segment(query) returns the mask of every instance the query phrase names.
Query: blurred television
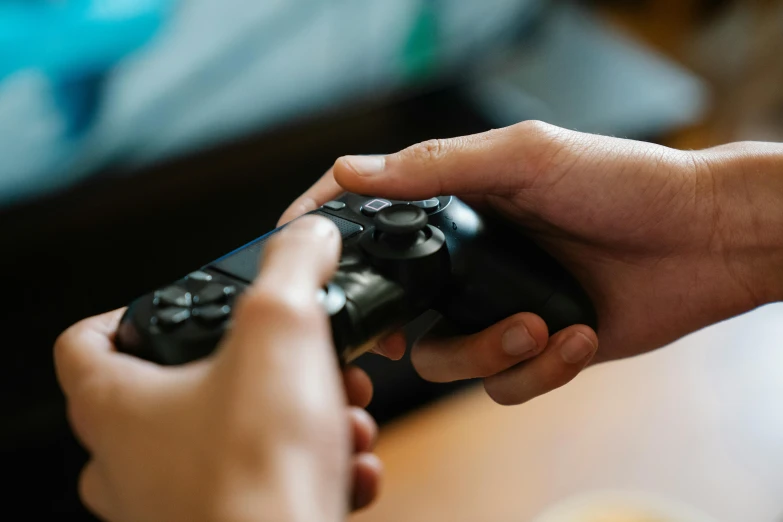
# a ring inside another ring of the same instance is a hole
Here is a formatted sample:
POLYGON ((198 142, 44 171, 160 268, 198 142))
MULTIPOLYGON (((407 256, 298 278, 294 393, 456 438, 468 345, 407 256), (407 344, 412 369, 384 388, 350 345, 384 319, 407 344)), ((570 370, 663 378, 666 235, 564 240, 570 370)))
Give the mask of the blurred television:
POLYGON ((544 0, 302 0, 65 0, 60 2, 11 0, 0 3, 0 158, 0 206, 14 205, 56 191, 103 171, 129 175, 148 165, 240 137, 367 101, 379 101, 409 89, 423 88, 446 75, 481 65, 489 55, 512 40, 521 23, 538 12, 544 0))

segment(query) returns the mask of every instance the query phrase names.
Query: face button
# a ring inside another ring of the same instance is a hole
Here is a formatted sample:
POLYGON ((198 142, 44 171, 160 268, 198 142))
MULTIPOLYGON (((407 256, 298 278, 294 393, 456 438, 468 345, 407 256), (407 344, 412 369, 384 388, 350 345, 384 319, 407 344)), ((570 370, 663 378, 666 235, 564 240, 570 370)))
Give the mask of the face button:
POLYGON ((159 310, 156 312, 152 319, 153 324, 163 327, 174 327, 182 324, 190 318, 191 314, 189 309, 174 307, 172 308, 167 308, 159 310))
POLYGON ((228 318, 231 312, 231 307, 227 305, 212 304, 198 307, 193 310, 193 317, 199 322, 209 326, 213 326, 218 324, 228 318))
POLYGON ((393 205, 390 201, 383 199, 375 199, 368 202, 362 206, 361 211, 364 214, 369 217, 372 217, 382 210, 393 205))
POLYGON ((191 294, 184 289, 177 286, 170 286, 160 290, 156 291, 154 295, 153 302, 154 306, 167 307, 171 307, 169 306, 186 308, 190 306, 192 301, 191 294))
POLYGON ((208 282, 212 280, 212 276, 208 273, 201 271, 195 271, 187 276, 187 279, 198 281, 208 282))
POLYGON ((363 257, 357 252, 350 250, 346 250, 348 251, 343 252, 338 265, 341 270, 349 270, 357 267, 361 267, 363 262, 363 257))
POLYGON ((347 205, 343 202, 337 201, 329 201, 323 205, 323 207, 330 210, 337 211, 344 209, 347 205))
POLYGON ((195 305, 204 305, 213 303, 222 302, 229 297, 236 294, 236 288, 231 285, 225 285, 217 283, 210 283, 194 294, 192 300, 195 305))
POLYGON ((324 288, 320 289, 318 293, 317 298, 330 317, 337 314, 344 309, 346 302, 346 297, 344 291, 338 286, 333 284, 329 284, 324 288))
POLYGON ((437 210, 440 206, 440 202, 438 198, 432 198, 425 200, 417 201, 413 201, 411 204, 418 207, 423 209, 429 213, 437 210))

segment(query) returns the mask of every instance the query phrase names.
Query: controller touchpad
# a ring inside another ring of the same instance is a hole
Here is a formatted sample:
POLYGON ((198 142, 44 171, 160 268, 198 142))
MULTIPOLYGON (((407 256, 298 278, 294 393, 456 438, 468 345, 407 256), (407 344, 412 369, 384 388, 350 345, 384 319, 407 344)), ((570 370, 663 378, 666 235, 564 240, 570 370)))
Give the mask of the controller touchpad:
MULTIPOLYGON (((281 227, 245 246, 213 262, 210 267, 249 283, 257 276, 264 245, 269 238, 285 227, 281 227)), ((357 223, 318 211, 313 214, 328 218, 337 226, 344 240, 362 231, 363 227, 357 223)))

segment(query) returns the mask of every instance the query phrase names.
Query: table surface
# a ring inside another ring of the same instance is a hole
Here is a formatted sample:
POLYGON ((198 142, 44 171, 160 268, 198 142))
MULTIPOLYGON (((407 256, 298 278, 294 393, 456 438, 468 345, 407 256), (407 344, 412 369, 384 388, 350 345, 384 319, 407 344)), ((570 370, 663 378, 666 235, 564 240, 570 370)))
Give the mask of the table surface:
POLYGON ((530 521, 548 508, 574 496, 602 490, 618 490, 652 494, 689 505, 722 522, 783 522, 783 346, 783 305, 772 305, 691 335, 666 348, 646 355, 593 367, 565 387, 520 407, 500 407, 487 398, 480 386, 454 396, 403 419, 382 431, 377 451, 387 467, 381 499, 375 506, 354 516, 351 522, 420 521, 530 521))

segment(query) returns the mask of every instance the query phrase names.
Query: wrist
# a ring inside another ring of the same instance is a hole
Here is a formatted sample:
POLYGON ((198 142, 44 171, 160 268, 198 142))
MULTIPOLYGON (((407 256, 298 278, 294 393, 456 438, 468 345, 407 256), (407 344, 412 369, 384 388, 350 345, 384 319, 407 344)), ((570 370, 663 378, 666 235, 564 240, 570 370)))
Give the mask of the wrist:
POLYGON ((213 487, 205 522, 258 522, 262 520, 272 522, 308 522, 313 520, 335 522, 344 522, 348 512, 347 497, 343 500, 330 486, 330 482, 322 475, 304 465, 280 469, 273 466, 277 471, 249 477, 243 473, 231 473, 213 487))
POLYGON ((746 289, 753 302, 751 308, 783 300, 783 144, 746 142, 731 144, 704 152, 712 187, 713 212, 716 235, 720 240, 719 254, 723 257, 727 267, 746 289))

